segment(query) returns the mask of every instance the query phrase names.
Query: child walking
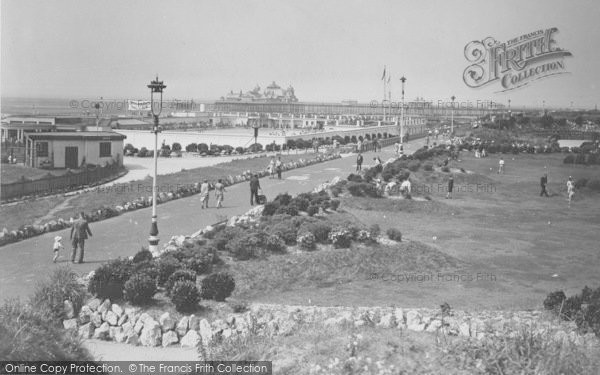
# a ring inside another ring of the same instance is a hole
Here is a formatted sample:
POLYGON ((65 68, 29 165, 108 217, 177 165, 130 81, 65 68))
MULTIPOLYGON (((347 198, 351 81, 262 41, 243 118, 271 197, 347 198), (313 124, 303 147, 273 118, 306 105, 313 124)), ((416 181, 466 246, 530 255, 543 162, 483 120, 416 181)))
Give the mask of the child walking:
POLYGON ((53 259, 53 263, 57 263, 56 262, 59 257, 59 250, 63 249, 62 238, 61 236, 56 236, 54 239, 53 249, 54 255, 53 259))

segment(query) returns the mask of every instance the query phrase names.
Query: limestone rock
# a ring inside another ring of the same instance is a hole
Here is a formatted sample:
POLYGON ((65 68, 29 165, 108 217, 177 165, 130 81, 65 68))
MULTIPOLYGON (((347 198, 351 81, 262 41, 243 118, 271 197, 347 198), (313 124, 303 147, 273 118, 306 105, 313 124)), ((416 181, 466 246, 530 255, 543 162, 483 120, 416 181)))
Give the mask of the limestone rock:
POLYGON ((170 331, 165 332, 162 337, 162 347, 166 347, 170 345, 178 343, 179 341, 177 333, 174 331, 170 330, 170 331))
POLYGON ((118 322, 118 315, 111 311, 107 311, 106 314, 105 319, 104 317, 105 322, 107 322, 112 326, 116 326, 118 322))
POLYGON ((101 304, 101 303, 100 299, 96 298, 94 298, 89 301, 88 300, 87 306, 93 311, 97 311, 97 310, 101 304))
POLYGON ((392 328, 396 326, 395 316, 391 313, 387 313, 382 316, 377 326, 383 328, 392 328))
POLYGON ((103 322, 102 321, 101 314, 96 311, 97 312, 92 313, 91 317, 90 315, 90 320, 94 325, 95 327, 99 327, 101 326, 103 322))
POLYGON ((68 330, 73 329, 77 329, 77 319, 73 318, 70 319, 64 320, 63 321, 63 325, 64 329, 68 330))
POLYGON ((232 336, 233 334, 233 330, 229 328, 225 329, 224 329, 222 333, 222 337, 226 339, 232 336))
POLYGON ((128 315, 124 314, 122 315, 121 315, 117 323, 118 326, 122 326, 122 325, 129 320, 128 315))
POLYGON ((406 323, 407 329, 415 331, 423 331, 425 327, 425 325, 422 321, 422 314, 415 310, 411 310, 407 312, 406 317, 406 323))
POLYGON ((101 324, 101 326, 95 329, 93 336, 94 339, 107 340, 109 339, 109 332, 110 328, 109 324, 105 322, 101 324))
POLYGON ((205 319, 201 319, 199 325, 199 332, 203 345, 208 345, 212 342, 213 338, 213 332, 210 323, 205 319))
POLYGON ((189 318, 189 330, 199 331, 200 318, 192 314, 189 318))
POLYGON ((122 327, 115 327, 113 326, 109 328, 109 338, 116 341, 116 339, 117 335, 122 334, 123 334, 124 337, 124 332, 122 327))
POLYGON ((154 320, 150 318, 145 320, 143 324, 143 328, 140 337, 140 341, 143 346, 159 346, 161 342, 161 328, 159 323, 154 320))
POLYGON ((119 318, 124 315, 124 310, 117 304, 112 304, 111 309, 112 312, 116 314, 119 318))
POLYGON ((74 307, 72 302, 68 300, 65 300, 63 303, 63 307, 65 315, 68 318, 66 319, 71 319, 75 317, 75 312, 74 307))
POLYGON ((159 320, 162 330, 162 332, 166 332, 174 329, 177 322, 176 321, 167 311, 160 316, 159 320))
POLYGON ((195 330, 189 330, 185 336, 181 339, 180 343, 182 347, 187 347, 192 348, 197 347, 200 342, 201 342, 201 338, 197 331, 195 330))
POLYGON ((102 314, 103 313, 109 311, 111 307, 111 303, 109 299, 107 299, 99 306, 97 311, 102 314))
POLYGON ((181 337, 185 336, 188 330, 189 324, 189 317, 185 316, 181 318, 181 319, 177 324, 176 328, 175 329, 178 335, 181 337))
POLYGON ((125 342, 127 344, 136 346, 140 344, 139 335, 134 332, 130 333, 132 334, 127 335, 125 342))

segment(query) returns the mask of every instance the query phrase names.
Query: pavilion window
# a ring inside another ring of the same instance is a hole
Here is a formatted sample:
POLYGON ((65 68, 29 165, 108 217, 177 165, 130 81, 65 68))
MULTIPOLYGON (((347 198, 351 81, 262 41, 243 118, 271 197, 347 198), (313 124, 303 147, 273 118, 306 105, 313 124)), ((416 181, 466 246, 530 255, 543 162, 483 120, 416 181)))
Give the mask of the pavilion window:
POLYGON ((37 142, 36 145, 36 155, 39 157, 48 157, 49 153, 49 151, 48 142, 37 142))
POLYGON ((100 142, 99 146, 100 154, 99 156, 102 157, 110 157, 111 155, 111 142, 100 142))

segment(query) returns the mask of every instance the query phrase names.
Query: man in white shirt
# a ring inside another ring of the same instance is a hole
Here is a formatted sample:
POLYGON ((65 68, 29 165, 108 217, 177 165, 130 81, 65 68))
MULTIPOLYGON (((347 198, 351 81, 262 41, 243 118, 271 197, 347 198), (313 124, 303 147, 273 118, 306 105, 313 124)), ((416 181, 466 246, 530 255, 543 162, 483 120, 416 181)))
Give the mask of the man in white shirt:
POLYGON ((503 173, 504 173, 504 167, 505 163, 502 157, 501 159, 500 157, 499 164, 498 174, 503 173))

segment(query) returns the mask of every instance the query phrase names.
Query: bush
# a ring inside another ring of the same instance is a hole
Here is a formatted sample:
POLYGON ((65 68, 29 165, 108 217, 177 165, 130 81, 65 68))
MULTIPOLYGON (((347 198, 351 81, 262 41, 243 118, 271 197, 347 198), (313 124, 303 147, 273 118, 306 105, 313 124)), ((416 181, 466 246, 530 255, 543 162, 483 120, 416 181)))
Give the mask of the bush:
POLYGON ((246 231, 238 227, 225 227, 225 229, 219 231, 215 236, 213 241, 213 245, 219 250, 224 251, 222 250, 227 250, 229 243, 235 238, 246 235, 246 231))
POLYGON ((232 309, 233 313, 243 313, 248 311, 249 309, 248 303, 244 301, 239 301, 232 304, 232 309))
POLYGON ((400 242, 402 239, 402 235, 400 231, 396 229, 392 228, 391 228, 386 231, 387 237, 391 240, 400 242))
POLYGON ((141 147, 138 153, 137 154, 138 157, 144 157, 148 156, 148 151, 145 147, 141 147))
POLYGON ((244 154, 245 150, 243 147, 236 147, 235 150, 238 154, 244 154))
POLYGON ((319 243, 327 243, 329 234, 332 228, 328 222, 324 221, 318 221, 308 222, 308 221, 301 224, 298 231, 302 233, 309 232, 315 236, 315 240, 319 243))
POLYGON ((426 171, 433 171, 433 165, 430 163, 428 163, 424 165, 423 168, 426 171))
POLYGON ((154 258, 152 254, 148 249, 142 248, 139 252, 134 255, 133 259, 133 263, 137 263, 145 261, 150 261, 154 258))
POLYGON ((278 194, 273 201, 279 203, 279 205, 284 206, 289 205, 292 200, 292 199, 291 195, 287 193, 282 193, 284 194, 278 194))
POLYGON ((369 227, 369 230, 370 234, 373 238, 377 238, 380 235, 381 231, 380 227, 378 224, 374 224, 369 227))
POLYGON ((129 302, 135 305, 146 304, 150 302, 157 291, 156 286, 156 280, 147 274, 145 273, 136 273, 124 284, 125 294, 125 299, 129 302))
POLYGON ((442 173, 443 172, 449 173, 450 171, 449 167, 445 166, 444 165, 441 169, 442 173))
POLYGON ((294 205, 299 211, 303 211, 306 212, 311 203, 310 200, 304 197, 296 197, 291 200, 290 205, 294 205))
POLYGON ((261 231, 248 233, 233 239, 228 246, 229 251, 237 260, 246 260, 264 255, 266 248, 266 243, 268 234, 261 231))
POLYGON ((187 280, 177 281, 174 285, 171 290, 171 301, 175 306, 176 310, 183 313, 187 312, 191 312, 196 310, 198 302, 200 299, 200 295, 196 286, 195 282, 187 280))
POLYGON ((296 240, 296 241, 301 249, 308 250, 314 250, 316 247, 316 240, 314 235, 310 232, 305 232, 300 234, 299 234, 296 240))
POLYGON ((229 274, 224 272, 212 274, 202 280, 201 292, 202 298, 207 299, 212 299, 216 301, 223 301, 231 295, 235 288, 235 282, 234 278, 229 274))
POLYGON ((190 269, 199 275, 209 273, 212 265, 218 258, 215 247, 205 247, 197 248, 191 247, 193 248, 184 248, 169 253, 168 255, 177 259, 183 267, 190 269))
POLYGON ((171 254, 167 253, 159 258, 156 262, 156 266, 158 270, 158 275, 157 282, 159 286, 164 285, 168 279, 175 271, 184 267, 184 264, 171 254))
POLYGON ((181 269, 176 271, 170 276, 165 284, 165 289, 168 295, 172 295, 172 290, 175 284, 179 281, 192 281, 195 285, 197 278, 196 273, 190 270, 186 269, 181 269))
POLYGON ((348 181, 355 182, 362 182, 364 181, 361 175, 357 174, 355 174, 351 173, 347 178, 348 181))
POLYGON ((331 200, 330 202, 331 208, 332 210, 337 211, 340 205, 340 201, 338 200, 331 200))
POLYGON ((88 291, 97 297, 103 299, 107 298, 113 300, 117 300, 123 298, 123 293, 124 285, 131 275, 132 271, 132 263, 128 260, 119 258, 101 266, 93 272, 95 273, 90 280, 88 286, 88 291))
POLYGON ((416 160, 415 160, 408 162, 408 169, 413 172, 417 172, 420 167, 420 162, 416 160))
POLYGON ((286 245, 292 245, 296 244, 296 240, 298 233, 297 227, 293 225, 293 222, 289 221, 280 222, 274 225, 270 228, 270 232, 282 239, 286 245))
POLYGON ((65 331, 62 326, 58 327, 49 323, 48 316, 34 308, 21 303, 17 300, 5 300, 0 308, 0 338, 0 357, 4 361, 38 361, 42 360, 63 361, 89 361, 94 360, 75 333, 65 331))
POLYGON ((171 150, 173 151, 180 152, 182 149, 182 147, 180 143, 176 142, 175 141, 172 145, 171 150))
POLYGON ((309 206, 306 212, 308 213, 308 215, 312 217, 313 216, 319 212, 319 207, 314 205, 310 205, 312 206, 309 206))
POLYGON ((557 312, 559 312, 561 308, 563 303, 566 299, 566 297, 563 291, 557 291, 550 293, 546 298, 543 303, 545 309, 557 312))
POLYGON ((353 234, 349 229, 343 228, 336 228, 331 230, 328 236, 328 240, 333 244, 335 248, 349 248, 352 242, 353 234))
POLYGON ((372 184, 364 182, 361 183, 351 182, 347 184, 347 188, 351 195, 356 196, 364 196, 374 198, 381 198, 381 192, 377 188, 377 187, 372 184))
POLYGON ((189 152, 196 152, 198 151, 198 147, 196 143, 191 143, 186 146, 186 151, 189 152))
POLYGON ((285 251, 286 247, 285 243, 279 236, 275 235, 269 235, 266 239, 266 249, 271 252, 276 252, 280 253, 285 251))
POLYGON ((267 202, 264 206, 263 213, 262 211, 262 216, 271 216, 275 214, 278 210, 280 206, 279 202, 273 201, 271 202, 267 202))
POLYGON ((581 178, 576 180, 574 185, 576 189, 580 189, 586 186, 588 179, 584 178, 581 178))
POLYGON ((83 304, 86 294, 85 287, 77 281, 77 274, 67 266, 57 268, 45 282, 39 283, 36 287, 33 295, 30 299, 30 303, 32 307, 55 323, 59 324, 62 320, 67 319, 64 309, 64 301, 67 300, 71 302, 74 308, 74 312, 77 313, 83 304))

